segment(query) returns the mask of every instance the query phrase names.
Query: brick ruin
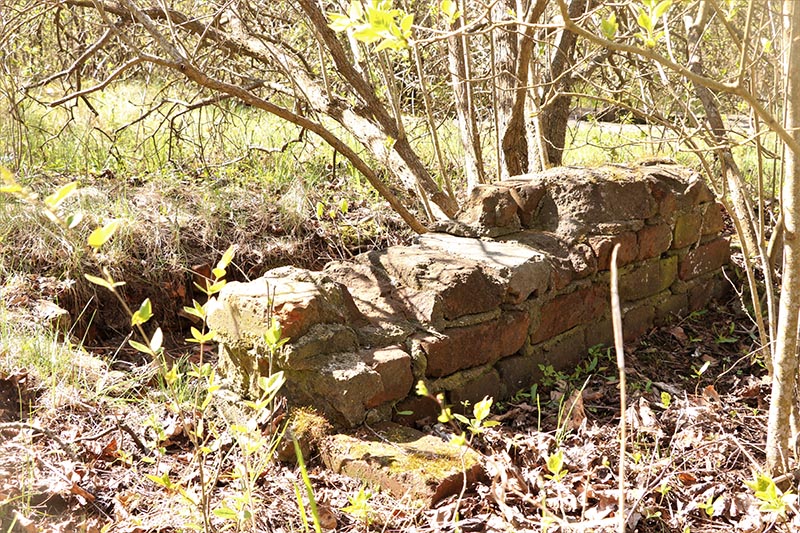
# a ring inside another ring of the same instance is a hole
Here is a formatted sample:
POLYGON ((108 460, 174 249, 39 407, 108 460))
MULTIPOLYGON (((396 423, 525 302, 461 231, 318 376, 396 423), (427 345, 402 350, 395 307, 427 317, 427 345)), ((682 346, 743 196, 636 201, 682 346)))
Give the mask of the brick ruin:
POLYGON ((655 164, 634 167, 608 166, 593 169, 561 168, 478 187, 457 217, 420 236, 417 243, 363 254, 348 262, 331 262, 321 273, 283 266, 250 283, 228 283, 209 310, 209 323, 220 339, 219 369, 233 388, 244 394, 258 395, 256 380, 272 368, 285 370, 288 380, 284 391, 293 405, 313 405, 343 427, 389 419, 406 423, 437 414, 432 401, 415 395, 414 383, 423 378, 432 393, 445 392, 448 403, 475 402, 486 396, 508 398, 541 378, 540 364, 568 370, 581 361, 595 344, 612 345, 609 293, 609 264, 612 247, 619 242, 620 285, 625 339, 631 342, 652 328, 700 309, 726 288, 720 269, 730 260, 729 240, 723 236, 723 212, 709 189, 694 171, 673 165, 655 164), (291 338, 283 353, 271 362, 262 339, 271 313, 282 323, 284 336, 291 338))

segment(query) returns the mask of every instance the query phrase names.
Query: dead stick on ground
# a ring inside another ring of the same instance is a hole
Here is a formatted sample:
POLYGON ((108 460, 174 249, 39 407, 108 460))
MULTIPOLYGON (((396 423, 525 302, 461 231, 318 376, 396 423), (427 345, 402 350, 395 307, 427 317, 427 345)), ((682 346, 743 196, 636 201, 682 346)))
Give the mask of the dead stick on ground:
POLYGON ((618 512, 619 521, 618 528, 619 533, 625 533, 626 525, 625 500, 625 493, 624 489, 625 481, 626 427, 626 382, 621 312, 619 294, 618 281, 617 258, 620 244, 616 244, 612 252, 611 263, 611 281, 610 288, 613 331, 619 377, 620 399, 620 433, 619 440, 620 444, 619 459, 619 479, 618 512))

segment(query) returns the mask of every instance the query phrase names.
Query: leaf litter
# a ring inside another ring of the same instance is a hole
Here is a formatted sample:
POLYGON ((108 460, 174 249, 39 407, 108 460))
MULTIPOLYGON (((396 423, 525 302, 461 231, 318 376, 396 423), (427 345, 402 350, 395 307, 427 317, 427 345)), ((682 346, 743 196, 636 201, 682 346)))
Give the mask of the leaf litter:
MULTIPOLYGON (((771 493, 767 483, 759 494, 744 483, 754 483, 763 464, 768 394, 763 366, 751 355, 751 334, 728 326, 745 321, 728 307, 722 306, 670 326, 654 329, 627 353, 629 393, 624 498, 627 530, 644 533, 733 531, 747 533, 800 530, 796 499, 792 493, 771 493), (718 330, 726 331, 725 342, 719 342, 718 330)), ((0 377, 0 527, 4 531, 170 532, 197 529, 198 523, 186 502, 195 495, 152 482, 153 477, 166 476, 186 487, 198 487, 198 460, 187 435, 193 426, 168 408, 168 402, 146 394, 152 378, 146 371, 122 398, 93 394, 81 389, 35 382, 22 368, 0 377)), ((373 488, 366 497, 362 483, 327 471, 313 452, 306 459, 321 526, 327 531, 448 532, 616 531, 619 518, 619 391, 611 353, 601 350, 594 374, 555 380, 500 404, 491 418, 501 423, 475 437, 473 444, 484 456, 485 479, 461 494, 444 499, 433 509, 420 509, 373 488), (363 514, 347 513, 358 494, 364 496, 363 514)), ((304 531, 301 504, 309 521, 311 509, 298 466, 274 461, 266 465, 251 491, 256 511, 242 531, 304 531)), ((222 439, 201 460, 205 471, 218 476, 209 496, 212 507, 239 494, 234 465, 242 459, 230 439, 222 439)), ((111 366, 104 363, 97 372, 96 383, 104 383, 111 366)), ((212 515, 211 526, 215 530, 226 525, 212 515)), ((88 354, 102 361, 106 353, 88 354)), ((131 381, 137 376, 135 367, 129 370, 131 381)))

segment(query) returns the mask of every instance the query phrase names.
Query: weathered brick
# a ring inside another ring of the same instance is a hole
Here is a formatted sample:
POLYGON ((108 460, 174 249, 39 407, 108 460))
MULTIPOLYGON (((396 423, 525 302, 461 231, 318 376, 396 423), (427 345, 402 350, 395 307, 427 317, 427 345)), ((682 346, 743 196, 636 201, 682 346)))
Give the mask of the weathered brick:
POLYGON ((384 403, 402 399, 407 396, 413 385, 414 380, 411 368, 411 356, 398 346, 390 346, 390 347, 368 350, 361 354, 363 361, 380 375, 382 388, 376 394, 369 399, 365 405, 366 408, 372 408, 384 403))
POLYGON ((478 262, 459 257, 443 251, 418 247, 395 246, 379 252, 373 252, 361 259, 384 269, 402 287, 397 291, 399 300, 415 314, 414 318, 423 322, 434 323, 442 319, 452 320, 464 315, 485 312, 497 307, 503 300, 505 289, 498 280, 483 270, 478 262))
POLYGON ((490 371, 476 378, 449 392, 448 395, 450 402, 454 407, 455 411, 463 413, 471 414, 473 405, 487 397, 495 399, 500 399, 501 385, 499 374, 496 370, 492 369, 490 371), (468 407, 464 407, 464 402, 468 402, 468 407))
POLYGON ((704 181, 700 179, 695 179, 690 182, 684 191, 684 195, 688 201, 692 203, 692 205, 698 205, 702 203, 714 201, 715 198, 713 192, 708 187, 704 181))
POLYGON ((677 199, 675 190, 671 187, 662 179, 653 179, 650 183, 650 192, 657 204, 658 214, 669 220, 675 214, 677 207, 677 199))
POLYGON ((682 258, 679 268, 679 278, 682 280, 687 280, 695 278, 703 274, 715 271, 729 262, 730 256, 730 244, 727 238, 720 238, 704 244, 689 252, 682 258))
POLYGON ((655 310, 654 305, 642 305, 630 309, 625 312, 623 318, 623 338, 625 342, 630 342, 635 340, 647 333, 654 326, 655 310))
POLYGON ((619 288, 621 301, 629 301, 638 300, 658 293, 666 289, 673 283, 677 276, 678 262, 677 256, 673 256, 662 259, 652 260, 635 266, 630 270, 619 275, 619 288))
POLYGON ((612 346, 614 342, 612 321, 610 317, 605 317, 585 327, 586 345, 590 347, 598 345, 612 346))
POLYGON ((722 231, 724 227, 724 223, 723 212, 724 208, 721 204, 715 203, 710 203, 703 206, 702 234, 705 235, 716 234, 722 231))
POLYGON ((531 342, 535 344, 551 338, 577 325, 591 322, 603 314, 609 305, 606 287, 593 286, 576 290, 571 293, 558 296, 542 305, 540 323, 531 338, 531 342))
POLYGON ((510 187, 510 191, 519 208, 518 213, 522 226, 527 228, 533 225, 540 206, 541 201, 547 191, 545 187, 540 184, 527 180, 518 179, 516 180, 507 180, 501 183, 510 187))
POLYGON ((433 398, 426 396, 410 396, 398 402, 395 406, 395 413, 393 417, 393 421, 409 426, 434 424, 440 413, 440 406, 433 398))
POLYGON ((541 351, 537 350, 534 354, 528 355, 517 355, 502 359, 496 365, 504 392, 503 396, 510 397, 520 390, 527 388, 541 379, 542 375, 539 365, 543 363, 541 351))
POLYGON ((481 365, 515 353, 523 346, 528 332, 530 318, 526 312, 511 311, 496 319, 483 323, 465 327, 447 328, 441 336, 425 335, 417 339, 427 358, 427 366, 426 375, 430 377, 442 377, 460 370, 481 365))
POLYGON ((646 226, 637 233, 638 245, 638 252, 637 259, 642 260, 657 257, 670 248, 672 241, 672 230, 670 226, 664 223, 646 226))
POLYGON ((473 188, 463 210, 457 215, 457 219, 462 223, 490 228, 519 227, 520 223, 517 213, 518 207, 514 197, 508 187, 493 185, 479 185, 473 188))
POLYGON ((701 213, 693 211, 680 215, 676 218, 671 249, 677 249, 686 247, 699 241, 703 218, 701 213))
POLYGON ((576 327, 549 341, 542 346, 545 363, 552 365, 555 370, 570 370, 576 365, 585 359, 588 353, 588 348, 585 335, 585 328, 581 327, 576 327))
POLYGON ((625 232, 618 235, 599 235, 588 237, 589 244, 597 258, 597 270, 608 270, 610 267, 611 254, 613 249, 616 244, 620 244, 620 249, 618 255, 618 266, 624 266, 635 260, 639 254, 639 250, 636 233, 630 232, 625 232))
POLYGON ((682 316, 686 314, 688 310, 688 301, 687 294, 674 294, 670 293, 656 306, 654 323, 657 327, 671 322, 674 318, 682 316))

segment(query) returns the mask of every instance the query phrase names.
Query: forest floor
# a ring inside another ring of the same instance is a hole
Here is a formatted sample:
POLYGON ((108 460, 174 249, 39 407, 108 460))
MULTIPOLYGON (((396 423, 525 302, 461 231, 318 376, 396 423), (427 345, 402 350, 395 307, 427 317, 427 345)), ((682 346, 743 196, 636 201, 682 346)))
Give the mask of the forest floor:
MULTIPOLYGON (((214 398, 204 402, 215 385, 205 363, 214 363, 215 349, 184 344, 189 322, 167 334, 165 360, 154 361, 127 347, 128 318, 119 322, 95 296, 91 297, 101 313, 82 333, 58 334, 43 321, 49 308, 43 303, 71 290, 68 283, 32 270, 7 277, 0 288, 0 532, 53 532, 312 531, 461 532, 542 531, 615 531, 620 514, 618 507, 620 407, 618 370, 612 350, 595 348, 572 374, 545 368, 542 382, 512 399, 494 404, 490 418, 500 423, 472 439, 471 446, 481 454, 486 476, 475 485, 426 509, 327 470, 313 448, 305 457, 307 476, 297 462, 278 462, 275 450, 288 457, 278 408, 239 427, 229 422, 214 398)), ((626 350, 627 395, 624 510, 629 532, 800 531, 800 518, 794 493, 781 493, 769 478, 757 476, 763 465, 769 386, 763 361, 756 352, 757 331, 736 296, 668 326, 654 329, 626 350)), ((311 222, 299 253, 294 230, 278 232, 287 246, 274 241, 274 213, 267 211, 255 227, 233 226, 250 245, 237 273, 255 277, 272 263, 258 249, 288 249, 276 259, 319 257, 320 245, 331 255, 347 248, 341 230, 357 224, 311 222)), ((182 289, 187 266, 170 277, 144 279, 126 286, 138 300, 137 286, 161 293, 153 306, 178 308, 193 296, 182 289)), ((216 234, 210 224, 196 239, 209 249, 188 261, 215 261, 226 244, 209 239, 216 234)), ((9 237, 0 247, 4 257, 33 263, 9 237)), ((394 231, 356 241, 369 247, 403 240, 394 231)), ((130 268, 159 265, 135 255, 114 277, 130 280, 130 268)), ((372 221, 372 209, 351 201, 349 219, 372 221)), ((132 205, 163 204, 167 196, 138 195, 132 205)), ((164 256, 164 245, 179 240, 159 234, 162 242, 151 247, 164 256)), ((67 247, 63 242, 38 244, 42 253, 67 247)), ((441 435, 442 426, 426 429, 441 435)))
MULTIPOLYGON (((297 465, 269 459, 259 464, 258 473, 244 491, 238 469, 248 463, 245 450, 218 436, 201 452, 193 442, 191 426, 146 358, 124 356, 127 349, 67 346, 73 379, 41 381, 23 365, 0 375, 0 529, 4 531, 173 532, 199 528, 280 532, 313 530, 313 518, 301 470, 297 465), (203 525, 202 500, 212 511, 203 525), (233 516, 217 509, 235 509, 233 516)), ((649 333, 637 344, 626 347, 628 392, 625 494, 628 531, 797 531, 800 526, 793 494, 770 493, 769 483, 762 479, 761 494, 746 486, 763 464, 768 390, 763 366, 753 352, 754 330, 736 298, 649 333)), ((305 458, 321 529, 340 531, 432 532, 437 531, 613 531, 618 514, 619 417, 619 381, 613 353, 596 348, 572 375, 548 371, 539 387, 493 407, 492 419, 501 423, 475 438, 472 446, 483 454, 486 478, 460 495, 444 499, 432 509, 415 508, 387 494, 368 492, 355 480, 327 471, 315 453, 305 458), (566 402, 575 406, 565 413, 566 402)), ((269 438, 278 438, 266 423, 258 431, 269 438)), ((13 361, 13 346, 4 345, 4 358, 13 361)), ((13 305, 7 309, 7 324, 15 321, 13 305)), ((205 423, 213 427, 213 413, 205 423)))

